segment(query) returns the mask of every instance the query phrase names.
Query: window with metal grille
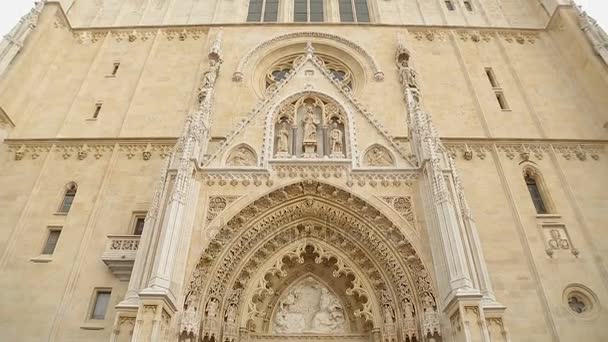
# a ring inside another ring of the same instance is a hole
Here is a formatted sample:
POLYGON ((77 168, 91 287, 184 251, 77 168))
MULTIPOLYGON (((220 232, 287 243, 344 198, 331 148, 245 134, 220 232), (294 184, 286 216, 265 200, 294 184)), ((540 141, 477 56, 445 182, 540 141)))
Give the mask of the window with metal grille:
POLYGON ((369 11, 367 0, 339 0, 339 6, 340 18, 341 22, 370 22, 369 11))

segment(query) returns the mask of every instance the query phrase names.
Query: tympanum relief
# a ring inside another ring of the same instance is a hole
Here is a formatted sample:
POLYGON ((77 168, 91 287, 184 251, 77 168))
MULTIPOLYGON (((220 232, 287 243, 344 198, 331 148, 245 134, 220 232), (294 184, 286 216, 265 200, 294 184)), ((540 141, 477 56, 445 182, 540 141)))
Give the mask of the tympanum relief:
POLYGON ((364 156, 364 164, 367 166, 378 166, 382 167, 394 165, 394 159, 390 152, 384 147, 376 144, 370 147, 366 152, 364 156))
POLYGON ((227 159, 226 164, 229 166, 256 166, 257 158, 255 153, 252 148, 246 145, 240 145, 233 149, 227 159))
POLYGON ((305 96, 295 101, 284 105, 280 110, 275 122, 274 158, 291 158, 324 159, 328 158, 341 159, 347 156, 345 128, 345 115, 336 104, 331 101, 311 96, 305 96))
POLYGON ((311 277, 305 279, 288 291, 288 292, 280 302, 274 317, 272 332, 275 334, 300 334, 304 333, 325 334, 341 334, 345 332, 345 322, 342 304, 338 300, 327 288, 311 277))

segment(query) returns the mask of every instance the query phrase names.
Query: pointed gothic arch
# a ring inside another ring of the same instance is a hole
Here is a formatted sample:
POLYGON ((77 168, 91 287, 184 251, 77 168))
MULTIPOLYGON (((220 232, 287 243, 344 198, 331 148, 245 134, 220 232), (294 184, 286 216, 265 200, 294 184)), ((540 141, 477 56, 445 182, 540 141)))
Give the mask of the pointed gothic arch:
MULTIPOLYGON (((291 258, 302 259, 305 254, 327 263, 325 271, 316 274, 331 274, 336 271, 340 280, 341 270, 352 269, 352 276, 345 276, 342 281, 351 291, 360 291, 358 295, 367 299, 351 305, 349 309, 375 312, 368 317, 382 317, 381 312, 392 312, 389 319, 375 320, 367 334, 382 334, 390 340, 399 335, 413 337, 439 330, 436 294, 431 276, 415 248, 399 228, 377 209, 358 197, 337 187, 315 181, 303 181, 274 190, 247 205, 219 229, 203 252, 193 271, 186 291, 181 333, 202 331, 201 336, 228 336, 228 341, 236 340, 237 332, 244 334, 253 328, 243 316, 253 307, 250 301, 254 285, 267 292, 269 278, 281 274, 289 258, 285 259, 280 251, 287 249, 291 258), (210 317, 205 313, 210 301, 217 302, 216 313, 210 317), (239 307, 237 318, 232 307, 239 307), (290 253, 287 246, 297 246, 290 253), (263 272, 266 268, 272 271, 268 274, 263 272), (334 255, 324 259, 321 255, 334 255), (227 322, 229 308, 231 320, 227 322), (327 273, 327 267, 335 269, 327 273), (269 267, 265 264, 275 262, 269 267)), ((260 334, 259 329, 252 334, 260 334)))

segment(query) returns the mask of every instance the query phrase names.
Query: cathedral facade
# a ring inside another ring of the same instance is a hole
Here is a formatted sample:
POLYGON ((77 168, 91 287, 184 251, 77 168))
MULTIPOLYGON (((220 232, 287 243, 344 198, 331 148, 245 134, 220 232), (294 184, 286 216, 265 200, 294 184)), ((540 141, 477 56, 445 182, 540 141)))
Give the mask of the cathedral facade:
POLYGON ((3 341, 221 342, 270 341, 413 342, 608 341, 608 154, 608 37, 592 18, 568 0, 64 0, 39 2, 0 43, 0 335, 3 341))

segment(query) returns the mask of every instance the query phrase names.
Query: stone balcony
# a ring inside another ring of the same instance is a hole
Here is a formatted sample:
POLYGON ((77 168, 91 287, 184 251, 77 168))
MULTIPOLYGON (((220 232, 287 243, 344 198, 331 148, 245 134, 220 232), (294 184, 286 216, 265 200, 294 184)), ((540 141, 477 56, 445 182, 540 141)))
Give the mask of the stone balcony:
POLYGON ((108 235, 108 240, 102 258, 103 262, 107 265, 112 273, 121 281, 128 281, 132 271, 140 240, 140 235, 108 235))

